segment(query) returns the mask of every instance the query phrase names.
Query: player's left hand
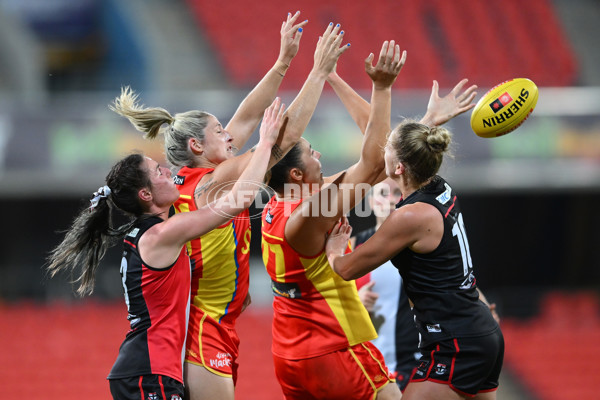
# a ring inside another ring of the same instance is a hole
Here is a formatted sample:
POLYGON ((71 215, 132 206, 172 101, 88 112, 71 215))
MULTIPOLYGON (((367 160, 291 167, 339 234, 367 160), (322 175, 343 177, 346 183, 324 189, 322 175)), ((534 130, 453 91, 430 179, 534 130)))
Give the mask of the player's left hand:
POLYGON ((475 98, 477 86, 473 85, 463 91, 463 87, 467 84, 468 79, 463 79, 454 87, 450 93, 442 98, 439 95, 439 83, 434 79, 426 114, 420 122, 430 126, 438 126, 443 124, 455 117, 475 107, 473 100, 475 98))

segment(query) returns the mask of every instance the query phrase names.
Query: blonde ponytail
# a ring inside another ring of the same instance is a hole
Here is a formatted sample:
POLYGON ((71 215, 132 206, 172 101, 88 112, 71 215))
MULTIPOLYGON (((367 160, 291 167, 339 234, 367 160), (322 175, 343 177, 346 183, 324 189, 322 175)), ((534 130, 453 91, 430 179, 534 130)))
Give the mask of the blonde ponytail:
POLYGON ((175 119, 168 111, 159 107, 147 108, 137 105, 138 95, 128 86, 122 88, 120 96, 115 99, 112 105, 109 105, 109 109, 128 119, 137 130, 145 134, 144 138, 153 139, 161 132, 161 127, 165 124, 173 124, 175 119))

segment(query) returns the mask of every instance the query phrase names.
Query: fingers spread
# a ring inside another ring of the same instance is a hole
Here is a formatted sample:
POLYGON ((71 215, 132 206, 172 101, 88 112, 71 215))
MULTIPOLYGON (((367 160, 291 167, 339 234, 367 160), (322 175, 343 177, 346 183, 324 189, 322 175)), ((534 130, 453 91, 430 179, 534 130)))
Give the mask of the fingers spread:
POLYGON ((370 53, 368 57, 365 60, 365 67, 367 71, 369 71, 373 69, 373 67, 372 62, 374 58, 374 54, 372 53, 370 53))
POLYGON ((389 42, 388 48, 386 54, 386 59, 390 60, 393 59, 394 53, 395 48, 396 48, 394 39, 389 42))
POLYGON ((402 55, 400 61, 400 68, 404 65, 407 57, 407 52, 405 49, 402 53, 402 55))
POLYGON ((466 79, 463 79, 455 86, 451 92, 452 93, 455 95, 458 93, 460 93, 463 87, 468 81, 468 79, 464 78, 466 79))

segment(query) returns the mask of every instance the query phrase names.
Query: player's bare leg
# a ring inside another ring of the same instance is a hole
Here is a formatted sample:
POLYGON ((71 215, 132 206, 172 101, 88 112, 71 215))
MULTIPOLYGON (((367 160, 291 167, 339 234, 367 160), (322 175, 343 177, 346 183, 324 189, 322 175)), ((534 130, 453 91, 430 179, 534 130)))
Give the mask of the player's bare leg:
POLYGON ((223 400, 234 400, 234 390, 233 379, 217 375, 209 371, 204 367, 186 362, 184 368, 184 376, 186 396, 186 400, 212 400, 216 399, 223 400))
POLYGON ((396 384, 392 382, 390 382, 377 392, 376 400, 397 400, 403 398, 402 394, 400 390, 396 384))
POLYGON ((466 398, 460 395, 449 387, 448 385, 427 381, 421 382, 410 382, 405 390, 403 394, 402 400, 462 400, 466 398))

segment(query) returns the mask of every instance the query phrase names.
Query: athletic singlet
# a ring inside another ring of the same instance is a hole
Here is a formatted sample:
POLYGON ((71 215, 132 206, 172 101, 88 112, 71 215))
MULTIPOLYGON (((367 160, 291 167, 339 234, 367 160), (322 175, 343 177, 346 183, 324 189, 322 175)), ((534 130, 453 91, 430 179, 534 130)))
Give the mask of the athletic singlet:
POLYGON ((137 224, 124 238, 124 247, 120 270, 131 329, 120 348, 117 359, 107 379, 115 379, 155 374, 168 376, 183 383, 182 369, 189 312, 191 268, 189 259, 183 246, 178 258, 173 265, 164 269, 155 269, 145 263, 141 258, 137 247, 140 237, 150 228, 163 220, 157 217, 150 217, 137 224))
POLYGON ((486 335, 498 327, 487 306, 479 298, 469 247, 459 203, 453 190, 443 178, 436 176, 430 183, 398 203, 397 208, 410 204, 421 202, 433 205, 443 216, 444 230, 440 245, 432 252, 425 254, 416 253, 407 248, 392 258, 392 262, 400 272, 408 296, 414 304, 415 321, 421 336, 421 345, 425 345, 451 337, 464 337, 486 335))
MULTIPOLYGON (((236 320, 240 313, 249 288, 249 257, 251 232, 249 214, 248 210, 245 210, 236 217, 224 224, 194 240, 188 242, 186 246, 192 262, 192 303, 220 323, 233 328, 236 320)), ((198 183, 205 175, 213 172, 214 168, 193 168, 183 167, 174 178, 176 184, 180 192, 180 196, 174 205, 176 213, 197 210, 194 197, 194 193, 198 183)))
POLYGON ((262 248, 263 262, 272 281, 274 317, 272 331, 273 338, 272 345, 273 354, 281 358, 293 360, 315 357, 371 340, 377 336, 368 313, 360 301, 354 281, 345 281, 334 272, 328 262, 324 249, 315 256, 305 257, 296 252, 285 239, 284 232, 286 223, 293 210, 300 204, 301 200, 290 202, 278 201, 274 196, 262 212, 262 248))

